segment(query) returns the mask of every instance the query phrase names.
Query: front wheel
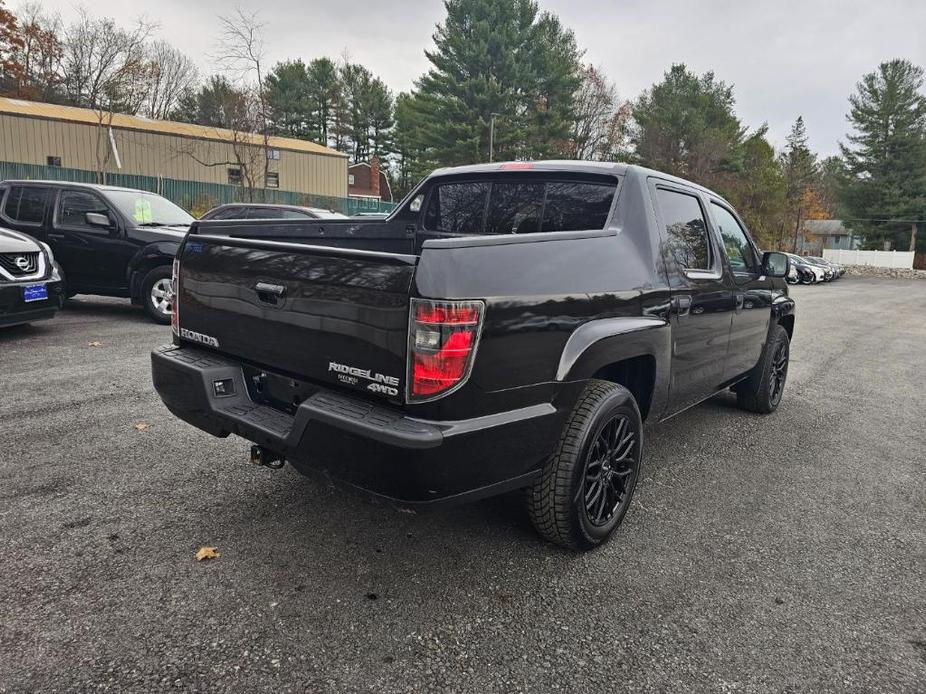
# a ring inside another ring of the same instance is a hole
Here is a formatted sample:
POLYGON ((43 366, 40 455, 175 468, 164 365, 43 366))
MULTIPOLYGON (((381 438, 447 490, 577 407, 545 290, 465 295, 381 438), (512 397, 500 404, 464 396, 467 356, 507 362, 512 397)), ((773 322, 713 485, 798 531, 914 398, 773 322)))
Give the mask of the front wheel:
POLYGON ((172 273, 171 267, 166 265, 152 269, 145 277, 142 284, 142 301, 147 313, 155 322, 165 325, 171 323, 171 316, 173 300, 172 273))
POLYGON ((641 468, 642 440, 642 421, 638 407, 631 393, 624 386, 604 381, 592 380, 583 392, 563 430, 557 449, 545 465, 541 476, 528 491, 527 504, 532 522, 539 534, 551 542, 573 550, 589 550, 605 542, 620 524, 628 509, 641 468))
POLYGON ((775 411, 780 403, 783 393, 787 376, 789 361, 789 337, 787 332, 780 324, 776 324, 772 329, 765 349, 759 362, 753 370, 750 376, 735 387, 738 406, 742 409, 753 412, 767 414, 775 411))

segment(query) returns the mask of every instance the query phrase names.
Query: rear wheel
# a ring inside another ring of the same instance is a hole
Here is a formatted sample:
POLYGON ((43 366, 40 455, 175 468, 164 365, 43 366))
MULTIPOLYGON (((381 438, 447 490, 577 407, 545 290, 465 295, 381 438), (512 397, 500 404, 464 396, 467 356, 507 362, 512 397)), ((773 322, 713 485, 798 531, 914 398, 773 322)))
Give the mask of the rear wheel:
POLYGON ((527 505, 532 522, 541 536, 558 545, 576 550, 589 550, 605 542, 620 524, 628 509, 641 467, 642 439, 642 422, 638 407, 631 393, 622 386, 604 381, 593 380, 589 382, 564 429, 556 451, 544 467, 542 476, 528 491, 527 505))
POLYGON ((775 411, 780 403, 783 393, 787 376, 789 360, 789 339, 787 331, 780 325, 775 325, 772 329, 771 334, 761 359, 749 377, 736 386, 737 402, 740 408, 748 411, 765 414, 775 411))
POLYGON ((142 301, 146 311, 153 320, 162 324, 169 324, 171 320, 172 304, 173 304, 172 271, 170 266, 161 266, 153 269, 145 276, 142 285, 142 301))

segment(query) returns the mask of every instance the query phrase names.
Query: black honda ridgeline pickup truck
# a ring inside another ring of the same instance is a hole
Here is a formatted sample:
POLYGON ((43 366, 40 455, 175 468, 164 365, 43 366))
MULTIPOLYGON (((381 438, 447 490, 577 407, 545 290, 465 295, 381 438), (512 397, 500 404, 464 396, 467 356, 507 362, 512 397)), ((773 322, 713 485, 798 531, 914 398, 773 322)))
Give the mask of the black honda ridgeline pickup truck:
POLYGON ((387 219, 194 222, 175 260, 174 343, 152 352, 153 384, 170 411, 214 436, 238 435, 252 441, 251 461, 276 467, 288 460, 299 472, 327 471, 332 477, 404 505, 423 506, 476 499, 526 487, 528 511, 540 535, 573 549, 590 549, 606 540, 624 516, 641 472, 643 420, 663 420, 729 387, 742 408, 768 414, 779 406, 786 378, 795 307, 784 281, 789 261, 782 253, 759 253, 733 208, 715 193, 689 182, 639 167, 585 162, 517 162, 438 170, 420 184, 387 219))

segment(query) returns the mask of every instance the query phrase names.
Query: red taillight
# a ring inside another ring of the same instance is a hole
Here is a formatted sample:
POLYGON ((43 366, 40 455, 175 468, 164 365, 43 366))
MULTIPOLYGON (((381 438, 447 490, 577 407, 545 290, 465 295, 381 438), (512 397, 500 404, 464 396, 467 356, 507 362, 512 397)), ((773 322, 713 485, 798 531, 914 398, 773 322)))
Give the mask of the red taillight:
POLYGON ((439 395, 447 393, 463 384, 468 376, 474 360, 484 308, 483 301, 435 301, 423 299, 412 299, 409 342, 409 363, 408 398, 410 402, 431 399, 439 395))
POLYGON ((172 264, 172 270, 171 287, 172 291, 171 310, 171 322, 172 332, 179 337, 179 281, 180 261, 175 258, 172 264))

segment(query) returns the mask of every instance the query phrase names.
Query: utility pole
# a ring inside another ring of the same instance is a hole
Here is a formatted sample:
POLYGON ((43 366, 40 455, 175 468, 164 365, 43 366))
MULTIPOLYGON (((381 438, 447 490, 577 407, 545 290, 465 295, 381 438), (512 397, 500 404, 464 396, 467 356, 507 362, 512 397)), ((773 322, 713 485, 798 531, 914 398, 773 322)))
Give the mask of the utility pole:
POLYGON ((489 145, 489 161, 490 163, 494 161, 494 139, 495 119, 500 114, 492 112, 494 113, 490 113, 490 122, 489 145))
POLYGON ((909 249, 910 252, 916 252, 917 230, 917 222, 911 222, 911 237, 909 249))

